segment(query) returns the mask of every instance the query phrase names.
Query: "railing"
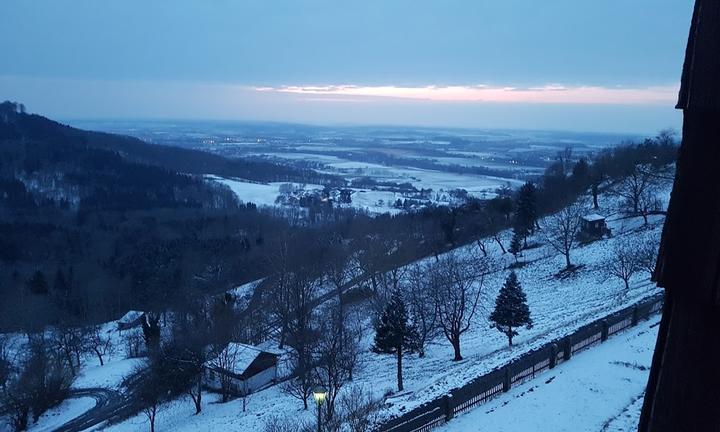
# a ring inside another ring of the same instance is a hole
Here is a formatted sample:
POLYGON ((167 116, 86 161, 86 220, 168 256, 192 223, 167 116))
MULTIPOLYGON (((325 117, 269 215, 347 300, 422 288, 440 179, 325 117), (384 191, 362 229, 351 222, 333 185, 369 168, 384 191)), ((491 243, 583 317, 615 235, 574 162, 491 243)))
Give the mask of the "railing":
POLYGON ((519 385, 554 367, 558 364, 570 360, 574 354, 604 342, 610 336, 637 324, 640 320, 646 319, 662 310, 663 294, 658 294, 642 300, 633 305, 584 326, 570 334, 546 344, 539 348, 524 354, 511 362, 473 380, 461 387, 450 390, 447 395, 431 401, 400 416, 387 421, 376 428, 376 432, 425 432, 445 423, 456 415, 467 411, 490 400, 507 391, 513 386, 519 385))

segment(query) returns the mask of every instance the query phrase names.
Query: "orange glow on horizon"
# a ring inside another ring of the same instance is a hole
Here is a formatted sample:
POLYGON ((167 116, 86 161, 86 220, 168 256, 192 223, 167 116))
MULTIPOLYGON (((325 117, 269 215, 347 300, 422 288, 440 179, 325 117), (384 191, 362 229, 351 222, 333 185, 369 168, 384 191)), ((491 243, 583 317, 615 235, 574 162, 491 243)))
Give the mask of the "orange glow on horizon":
POLYGON ((327 101, 353 101, 347 97, 364 98, 388 98, 406 100, 419 100, 439 102, 487 102, 512 103, 584 104, 660 105, 665 104, 674 104, 679 89, 679 85, 658 86, 639 88, 587 86, 569 87, 554 84, 538 87, 521 88, 511 87, 494 87, 482 85, 470 86, 432 86, 416 87, 340 85, 318 86, 255 87, 254 91, 319 96, 327 97, 327 101))

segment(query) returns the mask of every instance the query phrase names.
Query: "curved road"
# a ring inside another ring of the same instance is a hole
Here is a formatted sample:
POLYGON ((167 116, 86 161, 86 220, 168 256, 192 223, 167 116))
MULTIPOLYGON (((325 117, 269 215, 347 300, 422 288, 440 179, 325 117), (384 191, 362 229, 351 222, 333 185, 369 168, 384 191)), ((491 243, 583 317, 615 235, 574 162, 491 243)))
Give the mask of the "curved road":
POLYGON ((107 420, 114 418, 127 412, 131 409, 131 405, 124 395, 120 391, 104 388, 83 388, 70 390, 69 398, 91 397, 96 400, 96 405, 92 408, 79 416, 67 422, 55 430, 57 432, 79 432, 99 424, 107 420))

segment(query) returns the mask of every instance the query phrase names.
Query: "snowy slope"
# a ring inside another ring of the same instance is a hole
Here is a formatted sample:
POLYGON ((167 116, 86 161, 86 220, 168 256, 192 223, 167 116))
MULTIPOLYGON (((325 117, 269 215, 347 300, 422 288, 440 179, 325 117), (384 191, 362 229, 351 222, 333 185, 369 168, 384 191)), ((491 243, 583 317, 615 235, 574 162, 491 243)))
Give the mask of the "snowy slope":
MULTIPOLYGON (((617 212, 617 200, 603 196, 601 214, 610 215, 608 223, 615 235, 611 238, 591 243, 573 250, 573 263, 583 265, 571 278, 559 279, 554 277, 564 265, 563 259, 547 246, 541 246, 525 251, 522 259, 528 263, 516 271, 526 292, 535 326, 530 330, 521 330, 514 347, 510 350, 503 335, 491 328, 487 319, 495 297, 507 274, 503 267, 484 279, 483 309, 476 315, 473 327, 462 339, 464 361, 452 362, 452 348, 442 337, 430 344, 423 359, 410 355, 404 362, 405 391, 401 394, 392 394, 395 387, 395 361, 393 357, 369 353, 373 335, 368 318, 363 359, 353 382, 381 398, 387 395, 383 416, 405 412, 505 363, 526 351, 544 344, 602 316, 623 308, 659 291, 650 281, 647 273, 637 274, 632 281, 630 290, 626 292, 621 281, 607 278, 601 271, 609 259, 615 243, 627 236, 656 241, 659 237, 664 217, 660 215, 651 216, 649 226, 643 226, 641 217, 626 218, 617 212)), ((242 413, 242 401, 234 401, 224 404, 208 403, 200 415, 194 416, 190 401, 182 400, 166 408, 158 417, 158 430, 194 431, 200 429, 259 430, 272 415, 313 421, 314 412, 303 411, 300 402, 284 394, 275 386, 252 396, 246 412, 242 413)), ((136 430, 145 420, 141 414, 124 423, 110 427, 111 431, 136 430)), ((491 256, 507 264, 515 261, 509 254, 503 255, 496 245, 488 243, 491 256)), ((476 246, 470 245, 455 251, 466 256, 478 256, 476 246)), ((538 236, 530 242, 542 242, 538 236)), ((669 186, 663 196, 666 202, 669 186)), ((594 349, 584 355, 593 356, 594 349)))
POLYGON ((541 377, 512 389, 499 397, 477 408, 457 417, 435 431, 441 432, 522 432, 540 430, 559 432, 594 431, 630 431, 637 427, 639 411, 648 376, 657 333, 658 318, 656 317, 611 338, 602 345, 578 354, 572 360, 544 373, 541 377))
MULTIPOLYGON (((488 252, 491 258, 500 263, 495 272, 484 278, 481 310, 476 314, 471 330, 462 337, 463 362, 452 362, 452 348, 443 337, 436 339, 426 348, 426 357, 422 359, 413 354, 404 360, 405 391, 401 394, 393 394, 395 387, 395 361, 393 357, 371 353, 369 349, 373 336, 368 312, 359 308, 355 312, 363 319, 366 328, 362 358, 353 383, 373 393, 376 398, 386 400, 381 416, 390 416, 405 412, 443 394, 453 387, 458 387, 530 350, 610 313, 623 308, 658 291, 646 273, 637 274, 631 282, 631 289, 626 292, 621 281, 607 278, 601 271, 610 258, 614 245, 624 238, 631 237, 644 241, 658 241, 665 217, 658 215, 651 216, 648 226, 644 226, 640 217, 626 218, 617 211, 618 199, 602 196, 600 213, 609 216, 608 222, 614 237, 590 243, 572 251, 573 263, 583 265, 570 278, 559 279, 555 276, 564 265, 564 260, 537 235, 528 241, 539 246, 525 251, 520 259, 527 264, 516 270, 527 296, 534 324, 531 330, 521 329, 512 349, 508 348, 505 337, 489 325, 488 318, 496 296, 508 272, 505 267, 515 261, 510 254, 503 254, 494 242, 488 241, 488 252)), ((239 400, 219 404, 215 395, 206 395, 202 414, 195 416, 190 400, 182 399, 163 407, 157 418, 157 430, 189 431, 206 430, 261 430, 269 417, 278 416, 313 421, 314 411, 303 411, 300 402, 283 393, 276 385, 251 396, 245 413, 239 400)), ((96 358, 88 357, 73 388, 97 386, 115 388, 141 359, 126 360, 120 343, 121 349, 112 355, 105 366, 99 366, 96 358)), ((133 431, 145 429, 147 420, 140 414, 119 424, 106 427, 111 431, 133 431)), ((477 257, 481 254, 475 245, 468 245, 453 252, 466 257, 477 257)), ((115 322, 106 324, 105 329, 119 340, 115 322)), ((250 294, 253 286, 238 288, 245 294, 250 294)), ((669 191, 668 184, 662 198, 667 203, 669 191)), ((67 419, 72 418, 72 410, 68 408, 67 419)), ((594 349, 582 355, 593 356, 594 349)), ((507 231, 504 235, 507 242, 509 235, 507 231)))

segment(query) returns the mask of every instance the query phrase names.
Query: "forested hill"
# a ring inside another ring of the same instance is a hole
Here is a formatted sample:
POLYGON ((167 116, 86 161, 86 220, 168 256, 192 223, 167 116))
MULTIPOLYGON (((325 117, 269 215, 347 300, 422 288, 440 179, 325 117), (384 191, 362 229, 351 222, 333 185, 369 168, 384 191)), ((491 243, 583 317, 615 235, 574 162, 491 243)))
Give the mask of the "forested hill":
POLYGON ((22 169, 37 168, 38 164, 56 163, 64 160, 72 162, 75 157, 77 163, 87 163, 89 168, 96 167, 106 169, 111 165, 122 164, 129 166, 134 163, 133 169, 140 170, 139 164, 159 167, 169 172, 200 175, 211 174, 228 177, 236 177, 258 182, 281 181, 290 181, 321 184, 342 182, 339 178, 314 172, 266 162, 231 159, 200 151, 169 146, 149 144, 132 137, 80 130, 56 122, 39 115, 25 113, 22 105, 9 102, 0 103, 0 140, 4 156, 15 156, 15 164, 23 163, 22 169), (16 159, 21 156, 22 162, 16 159))

